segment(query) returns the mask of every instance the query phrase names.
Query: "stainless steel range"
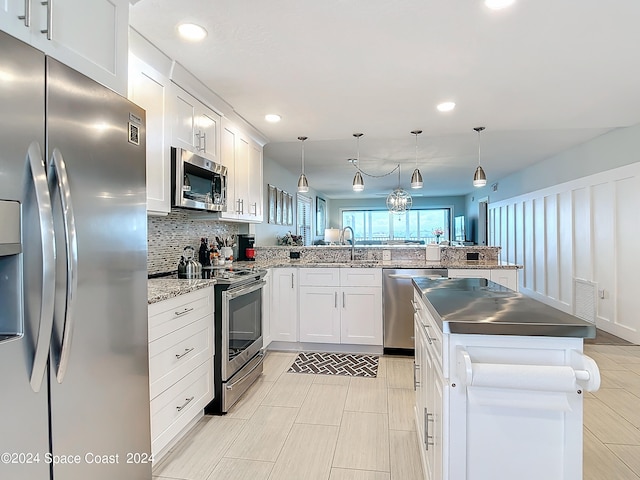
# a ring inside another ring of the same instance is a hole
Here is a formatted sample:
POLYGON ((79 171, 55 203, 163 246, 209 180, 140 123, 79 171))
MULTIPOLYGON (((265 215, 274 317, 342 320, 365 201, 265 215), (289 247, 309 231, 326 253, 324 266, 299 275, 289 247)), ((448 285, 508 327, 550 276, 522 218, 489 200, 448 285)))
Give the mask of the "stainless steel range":
POLYGON ((266 282, 263 279, 267 272, 259 269, 235 269, 217 273, 215 288, 215 337, 214 376, 215 398, 205 409, 206 414, 224 414, 262 373, 262 364, 264 356, 262 352, 262 290, 266 282))

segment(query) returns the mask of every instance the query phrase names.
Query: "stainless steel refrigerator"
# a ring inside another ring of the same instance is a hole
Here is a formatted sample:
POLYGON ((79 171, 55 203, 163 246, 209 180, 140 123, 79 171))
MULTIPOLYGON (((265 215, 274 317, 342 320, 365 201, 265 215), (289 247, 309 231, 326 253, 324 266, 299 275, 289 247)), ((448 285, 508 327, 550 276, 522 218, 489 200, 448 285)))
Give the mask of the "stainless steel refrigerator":
POLYGON ((144 111, 113 92, 8 35, 0 31, 0 473, 1 480, 151 479, 147 332, 145 148, 144 111))

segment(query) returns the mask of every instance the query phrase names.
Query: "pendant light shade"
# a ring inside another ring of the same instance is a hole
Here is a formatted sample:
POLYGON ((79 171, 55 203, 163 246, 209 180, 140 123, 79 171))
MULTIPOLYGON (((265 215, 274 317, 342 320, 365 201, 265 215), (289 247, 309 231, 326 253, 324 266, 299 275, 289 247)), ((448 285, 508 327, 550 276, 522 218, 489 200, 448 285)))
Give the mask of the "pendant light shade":
POLYGON ((478 133, 478 166, 475 171, 473 179, 473 183, 474 187, 482 187, 486 185, 487 181, 486 175, 483 169, 480 164, 480 132, 486 128, 484 127, 477 127, 473 129, 478 133))
POLYGON ((352 187, 354 192, 360 192, 364 190, 364 184, 362 176, 360 172, 361 171, 357 171, 354 177, 352 187))
POLYGON ((480 187, 485 186, 487 182, 485 173, 481 166, 478 166, 475 171, 473 179, 473 183, 474 187, 480 187))
POLYGON ((363 133, 354 133, 353 135, 357 140, 357 154, 356 161, 357 171, 354 177, 352 185, 353 191, 358 192, 362 192, 364 189, 364 183, 363 178, 360 171, 359 162, 359 141, 361 136, 363 136, 363 133))
POLYGON ((410 185, 412 189, 418 189, 423 187, 423 179, 420 171, 418 168, 418 135, 422 133, 422 130, 415 130, 411 132, 415 137, 416 142, 415 149, 415 155, 416 167, 411 177, 411 181, 410 185))
POLYGON ((301 164, 301 174, 298 180, 297 187, 297 191, 300 193, 305 193, 309 191, 309 186, 307 178, 304 172, 304 142, 309 137, 301 136, 297 138, 302 142, 301 164))

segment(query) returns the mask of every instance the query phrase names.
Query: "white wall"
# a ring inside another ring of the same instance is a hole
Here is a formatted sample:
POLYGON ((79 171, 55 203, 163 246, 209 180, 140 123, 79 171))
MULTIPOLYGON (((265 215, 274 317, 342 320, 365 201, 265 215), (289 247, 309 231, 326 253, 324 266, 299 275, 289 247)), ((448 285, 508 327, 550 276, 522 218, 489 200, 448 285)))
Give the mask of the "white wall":
POLYGON ((640 343, 640 302, 638 273, 640 261, 636 251, 640 232, 640 161, 629 165, 612 169, 497 202, 491 202, 489 206, 489 244, 502 246, 502 259, 524 265, 520 280, 520 291, 553 306, 573 314, 589 315, 591 302, 598 327, 635 343, 640 343), (584 282, 574 283, 576 279, 584 282))
MULTIPOLYGON (((263 160, 263 190, 264 194, 263 203, 263 207, 265 212, 264 223, 250 226, 250 228, 256 236, 256 244, 259 246, 270 246, 277 245, 276 237, 285 235, 289 230, 296 235, 297 229, 297 213, 296 206, 297 186, 298 176, 293 174, 265 156, 263 160), (270 184, 287 192, 292 194, 294 198, 294 224, 289 226, 270 224, 267 222, 268 216, 268 185, 270 184)), ((327 198, 310 187, 309 192, 302 194, 312 199, 312 210, 314 218, 312 228, 312 230, 315 234, 315 219, 316 195, 327 198)), ((330 200, 326 198, 328 209, 330 204, 330 200)))
POLYGON ((584 143, 507 177, 497 180, 492 178, 489 171, 489 184, 485 187, 476 189, 466 197, 467 230, 474 241, 477 241, 477 231, 478 199, 488 198, 491 203, 511 198, 583 177, 640 161, 640 124, 630 127, 613 130, 590 141, 584 143), (491 187, 494 183, 498 183, 498 191, 492 191, 491 187))

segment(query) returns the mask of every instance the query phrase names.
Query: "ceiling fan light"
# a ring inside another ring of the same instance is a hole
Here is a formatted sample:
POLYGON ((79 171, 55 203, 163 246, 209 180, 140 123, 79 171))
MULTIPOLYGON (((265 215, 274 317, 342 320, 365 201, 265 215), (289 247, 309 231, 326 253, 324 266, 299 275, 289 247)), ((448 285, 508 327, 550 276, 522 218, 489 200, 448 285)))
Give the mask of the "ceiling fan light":
POLYGON ((364 184, 362 176, 360 172, 361 171, 357 171, 354 177, 352 187, 354 192, 360 192, 364 190, 364 184))
POLYGON ((423 186, 423 179, 420 171, 416 168, 413 173, 411 177, 411 183, 410 185, 412 189, 416 189, 424 187, 423 186))
POLYGON ((473 179, 473 183, 474 187, 481 187, 486 185, 487 181, 485 173, 481 166, 478 166, 475 171, 473 179))
POLYGON ((300 193, 305 193, 309 191, 309 186, 308 181, 306 176, 303 172, 298 179, 297 190, 300 193))

